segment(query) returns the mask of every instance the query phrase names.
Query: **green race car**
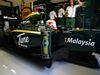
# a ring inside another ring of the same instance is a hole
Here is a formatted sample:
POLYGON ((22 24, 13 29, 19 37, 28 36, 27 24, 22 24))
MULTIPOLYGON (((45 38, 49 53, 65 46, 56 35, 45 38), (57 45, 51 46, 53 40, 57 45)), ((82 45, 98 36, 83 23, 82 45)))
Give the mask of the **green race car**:
MULTIPOLYGON (((99 56, 100 50, 100 45, 99 47, 100 37, 100 30, 92 29, 80 29, 68 30, 61 28, 59 28, 55 30, 50 29, 45 23, 41 23, 41 19, 36 19, 34 24, 34 20, 30 21, 30 19, 26 20, 24 20, 18 27, 10 32, 11 40, 16 47, 18 52, 29 54, 33 54, 39 56, 47 62, 48 66, 51 66, 52 62, 56 60, 65 60, 69 61, 74 62, 75 59, 75 63, 81 64, 85 63, 84 64, 88 66, 93 65, 91 66, 95 67, 99 66, 99 62, 97 61, 100 60, 96 58, 95 54, 98 54, 99 56), (85 61, 89 63, 88 65, 83 61, 85 61)), ((34 18, 34 17, 35 16, 31 17, 34 18)))

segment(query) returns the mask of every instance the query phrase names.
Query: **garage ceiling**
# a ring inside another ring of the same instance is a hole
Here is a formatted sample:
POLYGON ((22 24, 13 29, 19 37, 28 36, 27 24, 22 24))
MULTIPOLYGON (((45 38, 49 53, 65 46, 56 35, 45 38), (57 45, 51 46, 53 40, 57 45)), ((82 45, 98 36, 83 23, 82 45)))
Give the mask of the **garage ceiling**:
MULTIPOLYGON (((23 0, 0 0, 0 5, 3 5, 10 6, 10 5, 9 1, 13 2, 13 5, 16 6, 21 5, 21 3, 23 0), (7 3, 7 1, 8 1, 8 2, 7 3)), ((52 0, 50 1, 54 3, 58 2, 67 1, 65 0, 52 0)), ((37 0, 24 0, 26 2, 32 2, 37 0)))

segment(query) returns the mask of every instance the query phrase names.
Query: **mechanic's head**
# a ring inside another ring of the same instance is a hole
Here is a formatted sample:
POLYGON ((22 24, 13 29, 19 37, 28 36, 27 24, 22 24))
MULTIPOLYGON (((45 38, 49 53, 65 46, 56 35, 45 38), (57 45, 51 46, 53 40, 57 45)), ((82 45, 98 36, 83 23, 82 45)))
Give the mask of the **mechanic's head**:
POLYGON ((74 4, 74 0, 70 0, 70 6, 73 6, 74 4))

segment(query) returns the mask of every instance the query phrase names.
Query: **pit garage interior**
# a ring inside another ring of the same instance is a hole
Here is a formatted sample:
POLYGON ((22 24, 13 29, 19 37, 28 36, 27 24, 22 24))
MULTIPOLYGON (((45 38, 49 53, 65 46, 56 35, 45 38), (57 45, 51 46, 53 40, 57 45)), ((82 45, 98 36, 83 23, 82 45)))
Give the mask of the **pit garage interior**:
MULTIPOLYGON (((81 53, 82 57, 79 55, 80 53, 76 51, 74 55, 73 56, 74 51, 72 54, 72 58, 68 60, 74 59, 76 59, 71 61, 65 60, 57 60, 53 61, 51 66, 48 67, 46 61, 43 60, 38 57, 34 53, 30 54, 26 53, 26 54, 23 53, 24 51, 20 49, 22 53, 15 51, 20 48, 18 48, 14 47, 11 41, 12 39, 9 40, 10 36, 8 36, 9 34, 10 33, 18 27, 19 24, 20 26, 21 21, 23 21, 26 17, 28 15, 34 10, 34 7, 37 7, 37 9, 41 9, 39 12, 45 13, 41 19, 45 21, 49 19, 49 15, 48 15, 51 10, 54 9, 56 12, 57 13, 59 8, 63 6, 65 11, 69 3, 70 0, 0 0, 0 75, 100 75, 100 48, 99 46, 100 44, 96 44, 96 49, 99 49, 95 55, 94 51, 92 54, 96 56, 94 57, 99 60, 92 60, 97 62, 96 63, 92 63, 92 61, 85 58, 92 57, 88 55, 87 56, 87 52, 81 53), (45 8, 41 7, 42 4, 44 7, 45 8), (38 4, 39 5, 41 6, 39 8, 38 4)), ((84 4, 82 7, 78 8, 76 12, 76 16, 75 29, 78 30, 83 29, 87 30, 88 29, 91 31, 100 31, 100 4, 99 6, 100 0, 81 0, 84 4)), ((93 46, 94 41, 93 43, 89 38, 89 42, 88 45, 93 46)), ((77 4, 77 0, 74 0, 76 4, 77 4)), ((57 22, 55 23, 59 24, 57 19, 57 22)), ((71 38, 71 40, 75 40, 75 39, 71 38)), ((80 39, 76 39, 76 40, 80 41, 80 39)), ((75 42, 77 43, 75 44, 79 44, 79 42, 75 42)), ((39 40, 36 40, 36 44, 38 41, 39 40)), ((60 28, 61 32, 63 31, 60 28)), ((60 38, 57 38, 55 41, 60 38)), ((84 44, 82 43, 84 46, 85 44, 84 42, 84 44)), ((64 22, 65 25, 66 22, 64 22)), ((70 29, 66 30, 69 31, 69 30, 70 29)), ((99 38, 99 36, 96 37, 99 38)), ((88 50, 90 50, 89 47, 88 50)), ((98 41, 97 39, 96 42, 98 41)), ((27 45, 22 45, 25 46, 27 45)), ((65 21, 65 17, 64 20, 65 21)), ((42 23, 44 23, 43 21, 42 23)), ((87 33, 89 33, 88 31, 87 33)), ((86 36, 85 34, 84 36, 86 36)), ((24 38, 23 40, 25 40, 24 38)), ((63 41, 62 39, 61 41, 63 41)), ((35 51, 35 48, 34 49, 35 51)), ((63 54, 62 55, 63 57, 63 54)))

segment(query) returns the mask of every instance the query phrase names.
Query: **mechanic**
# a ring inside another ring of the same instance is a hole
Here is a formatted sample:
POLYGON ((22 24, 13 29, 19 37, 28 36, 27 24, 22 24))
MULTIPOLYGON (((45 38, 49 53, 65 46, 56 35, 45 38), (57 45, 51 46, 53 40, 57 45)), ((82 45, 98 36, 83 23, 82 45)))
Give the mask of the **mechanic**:
POLYGON ((55 20, 57 17, 57 15, 54 9, 53 8, 49 14, 50 21, 51 20, 55 20))
POLYGON ((66 17, 66 23, 65 27, 73 29, 75 28, 75 19, 76 11, 77 7, 79 7, 83 5, 83 2, 79 1, 81 0, 77 0, 78 2, 78 4, 77 5, 73 4, 76 2, 74 0, 70 0, 70 7, 69 5, 66 9, 66 15, 65 13, 66 17))
POLYGON ((49 18, 51 19, 47 20, 47 25, 48 25, 50 29, 56 30, 57 28, 56 23, 57 15, 55 11, 56 10, 52 8, 50 13, 49 14, 49 18))
POLYGON ((63 5, 58 11, 58 24, 62 26, 64 26, 64 19, 65 11, 63 7, 63 5))

